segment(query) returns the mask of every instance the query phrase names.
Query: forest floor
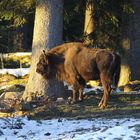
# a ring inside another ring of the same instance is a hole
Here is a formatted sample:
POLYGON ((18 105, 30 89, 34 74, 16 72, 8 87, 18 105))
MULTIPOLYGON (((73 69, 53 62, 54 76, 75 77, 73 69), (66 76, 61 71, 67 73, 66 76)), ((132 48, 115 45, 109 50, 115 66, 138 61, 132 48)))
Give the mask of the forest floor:
MULTIPOLYGON (((51 102, 45 101, 39 101, 28 104, 22 105, 23 110, 19 107, 0 112, 0 140, 12 140, 10 139, 19 140, 47 140, 45 139, 54 140, 101 140, 136 140, 140 139, 140 91, 136 91, 126 92, 121 91, 116 93, 112 93, 110 96, 107 107, 103 110, 99 109, 98 104, 102 97, 103 91, 98 89, 98 90, 91 91, 86 94, 84 101, 76 104, 68 104, 68 100, 59 100, 51 102)), ((27 82, 28 76, 16 78, 16 77, 9 75, 5 75, 0 78, 0 98, 1 98, 3 93, 10 93, 9 96, 13 93, 21 94, 24 92, 25 86, 27 82)), ((0 108, 3 107, 3 103, 1 99, 0 101, 0 108)))
POLYGON ((65 103, 57 103, 53 104, 48 110, 48 106, 46 105, 41 106, 37 108, 32 109, 32 110, 30 113, 30 117, 37 118, 42 118, 46 119, 51 118, 57 118, 61 117, 68 118, 80 119, 91 118, 126 118, 124 117, 140 118, 140 93, 122 94, 115 94, 111 95, 110 99, 107 106, 104 110, 99 109, 98 104, 101 98, 101 95, 97 95, 93 93, 90 95, 86 96, 84 101, 83 102, 72 105, 65 103))
MULTIPOLYGON (((55 102, 51 103, 48 107, 47 101, 46 103, 41 101, 42 103, 43 104, 37 103, 32 103, 35 104, 28 108, 28 104, 24 106, 26 107, 25 108, 30 111, 20 111, 19 115, 20 114, 24 114, 31 116, 29 117, 38 118, 45 118, 43 119, 50 118, 57 118, 61 117, 72 118, 93 118, 91 117, 98 118, 98 117, 113 118, 136 117, 140 117, 140 92, 138 91, 133 91, 125 93, 126 92, 121 91, 116 93, 112 93, 108 102, 108 103, 107 107, 103 110, 99 109, 98 104, 102 97, 102 91, 100 90, 98 95, 97 92, 99 91, 91 91, 87 93, 89 94, 85 94, 85 100, 76 104, 70 105, 72 104, 68 104, 68 100, 65 100, 61 102, 55 102)), ((23 93, 24 89, 25 84, 26 86, 28 76, 20 78, 17 78, 13 76, 9 75, 6 75, 0 78, 0 95, 4 92, 14 92, 23 93)), ((15 110, 14 110, 10 112, 10 114, 15 113, 15 110)), ((1 112, 0 114, 6 116, 4 115, 6 114, 1 112)))

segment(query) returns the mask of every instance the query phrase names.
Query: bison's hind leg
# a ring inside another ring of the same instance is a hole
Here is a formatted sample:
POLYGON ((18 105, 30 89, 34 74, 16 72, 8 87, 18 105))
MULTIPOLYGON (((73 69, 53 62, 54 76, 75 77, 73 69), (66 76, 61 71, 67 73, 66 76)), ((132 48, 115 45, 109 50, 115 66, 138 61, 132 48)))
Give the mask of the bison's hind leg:
POLYGON ((105 73, 101 73, 100 75, 101 81, 104 91, 104 93, 102 98, 98 106, 102 109, 104 109, 106 107, 107 101, 108 101, 111 90, 111 86, 110 88, 111 84, 111 81, 107 73, 103 72, 105 73))

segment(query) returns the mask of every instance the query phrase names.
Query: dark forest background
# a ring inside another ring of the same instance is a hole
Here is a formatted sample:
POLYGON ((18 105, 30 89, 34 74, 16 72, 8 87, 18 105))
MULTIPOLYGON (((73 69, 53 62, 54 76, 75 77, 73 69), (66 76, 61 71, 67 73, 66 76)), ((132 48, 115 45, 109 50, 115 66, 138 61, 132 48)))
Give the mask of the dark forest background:
MULTIPOLYGON (((93 47, 97 47, 114 50, 119 52, 122 56, 122 65, 129 67, 129 71, 131 71, 131 79, 140 79, 140 73, 139 71, 140 61, 138 61, 140 58, 140 27, 140 4, 139 0, 88 0, 64 0, 63 35, 63 42, 67 42, 76 41, 85 42, 85 38, 88 38, 84 31, 85 17, 85 12, 87 8, 88 3, 93 2, 94 8, 92 14, 92 18, 94 25, 94 29, 92 33, 88 34, 89 41, 89 45, 93 47)), ((0 53, 19 52, 25 52, 32 51, 32 45, 33 33, 35 17, 35 13, 36 1, 34 0, 2 0, 0 3, 0 53)))
MULTIPOLYGON (((0 3, 0 52, 4 53, 6 52, 29 51, 31 51, 32 42, 33 34, 35 11, 35 0, 2 0, 0 3)), ((90 36, 91 43, 93 47, 112 48, 116 50, 121 50, 121 40, 124 36, 125 32, 125 27, 128 26, 129 19, 132 14, 134 14, 134 9, 131 0, 116 0, 118 1, 110 0, 94 0, 94 9, 92 17, 93 17, 94 25, 95 26, 94 31, 90 36)), ((84 24, 86 4, 87 0, 73 0, 69 1, 65 0, 64 3, 64 21, 63 38, 64 42, 77 41, 84 42, 85 35, 84 34, 84 24)))

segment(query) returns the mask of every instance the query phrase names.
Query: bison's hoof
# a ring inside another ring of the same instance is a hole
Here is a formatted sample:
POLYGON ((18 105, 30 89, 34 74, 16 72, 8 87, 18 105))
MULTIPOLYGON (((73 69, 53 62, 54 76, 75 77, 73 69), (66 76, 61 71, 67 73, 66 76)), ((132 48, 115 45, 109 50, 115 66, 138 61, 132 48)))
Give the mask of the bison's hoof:
POLYGON ((100 103, 98 105, 99 109, 103 104, 103 102, 101 100, 100 103))
POLYGON ((72 100, 71 103, 72 104, 76 104, 78 102, 76 100, 72 100))
POLYGON ((74 101, 70 100, 72 101, 68 100, 67 103, 68 104, 70 105, 75 104, 78 102, 74 101))
POLYGON ((78 102, 82 102, 83 100, 84 99, 79 99, 78 102))
POLYGON ((83 97, 81 98, 79 97, 78 101, 81 102, 85 99, 83 97))
POLYGON ((106 104, 102 101, 101 100, 98 106, 100 109, 104 109, 106 106, 106 104))
POLYGON ((83 100, 78 100, 79 103, 83 102, 83 100))
POLYGON ((100 109, 105 109, 106 105, 104 104, 100 104, 98 105, 100 109))
POLYGON ((100 109, 105 109, 105 107, 107 106, 104 105, 100 106, 100 109))

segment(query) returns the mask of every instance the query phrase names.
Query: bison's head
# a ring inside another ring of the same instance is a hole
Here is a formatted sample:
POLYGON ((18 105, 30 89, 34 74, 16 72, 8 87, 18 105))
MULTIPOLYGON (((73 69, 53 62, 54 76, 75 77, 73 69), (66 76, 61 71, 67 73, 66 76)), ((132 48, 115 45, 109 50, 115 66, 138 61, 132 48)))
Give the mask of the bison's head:
POLYGON ((46 53, 44 49, 43 52, 40 56, 39 58, 39 62, 37 64, 36 72, 40 74, 46 79, 52 78, 54 76, 53 72, 53 68, 52 70, 51 65, 49 61, 49 53, 46 53))

